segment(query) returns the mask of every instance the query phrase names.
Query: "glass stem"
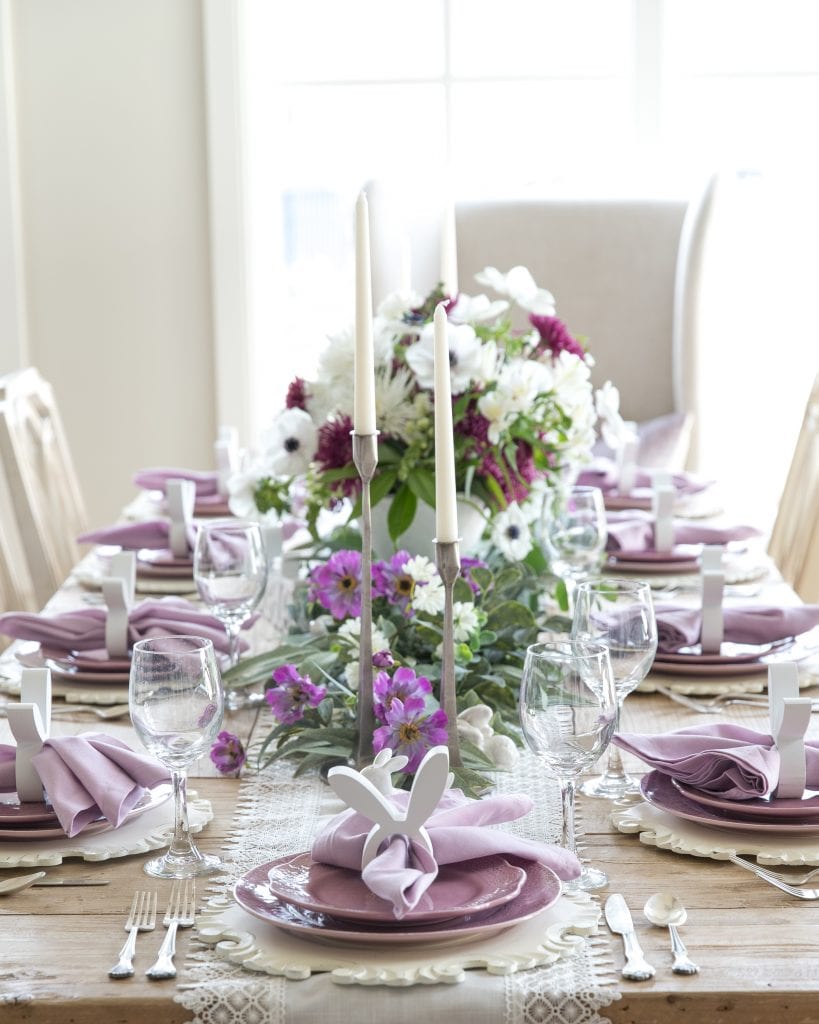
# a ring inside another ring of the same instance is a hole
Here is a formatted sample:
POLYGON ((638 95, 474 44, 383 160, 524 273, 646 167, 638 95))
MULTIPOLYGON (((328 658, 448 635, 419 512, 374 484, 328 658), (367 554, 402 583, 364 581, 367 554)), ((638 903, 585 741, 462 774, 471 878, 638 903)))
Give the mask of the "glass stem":
POLYGON ((198 854, 190 838, 186 790, 186 773, 182 770, 172 770, 174 805, 174 834, 167 853, 172 857, 189 858, 198 854))
POLYGON ((225 624, 229 645, 229 659, 230 667, 234 666, 238 663, 239 657, 239 635, 241 628, 241 622, 236 622, 232 621, 225 624))
MULTIPOLYGON (((609 744, 607 763, 605 778, 614 781, 622 781, 626 778, 623 766, 620 748, 613 744, 609 744)), ((619 731, 619 725, 622 706, 622 701, 617 702, 614 732, 619 731)))
POLYGON ((575 784, 573 779, 560 779, 562 805, 562 844, 563 848, 576 855, 574 810, 575 784))

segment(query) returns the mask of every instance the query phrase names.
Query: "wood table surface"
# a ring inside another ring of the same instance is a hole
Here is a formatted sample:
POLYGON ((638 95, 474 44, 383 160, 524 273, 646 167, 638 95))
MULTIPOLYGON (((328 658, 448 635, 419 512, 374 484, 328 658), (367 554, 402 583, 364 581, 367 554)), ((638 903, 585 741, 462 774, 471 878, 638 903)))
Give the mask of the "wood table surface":
MULTIPOLYGON (((608 871, 610 884, 600 895, 622 891, 631 909, 640 941, 657 974, 648 983, 619 982, 622 997, 601 1012, 619 1024, 681 1021, 753 1024, 782 1020, 797 1022, 819 1021, 819 904, 797 900, 764 883, 731 864, 676 854, 642 844, 636 836, 619 834, 609 822, 610 803, 580 795, 578 801, 582 830, 581 842, 590 861, 608 871), (683 899, 690 915, 681 933, 701 973, 691 977, 672 975, 667 930, 653 927, 644 920, 641 909, 652 892, 672 891, 683 899)), ((123 925, 136 887, 157 888, 161 910, 167 901, 168 882, 147 878, 141 870, 146 854, 94 864, 72 861, 48 870, 60 876, 96 874, 111 880, 107 887, 29 889, 10 897, 0 897, 0 1021, 39 1024, 104 1022, 185 1021, 190 1014, 173 1000, 176 982, 149 982, 142 973, 158 948, 164 929, 139 936, 135 976, 119 982, 106 975, 125 936, 123 925)), ((231 827, 239 784, 234 778, 192 778, 190 786, 213 803, 214 819, 196 839, 206 852, 219 852, 231 827)), ((636 731, 662 714, 672 728, 704 719, 654 694, 634 694, 626 700, 623 728, 636 731)), ((743 708, 742 722, 764 728, 764 713, 743 708)), ((612 945, 614 966, 618 972, 623 962, 621 939, 615 935, 612 945)), ((192 933, 180 931, 177 964, 181 964, 192 933)), ((66 732, 88 727, 86 723, 63 722, 60 728, 66 732)), ((4 877, 25 871, 3 871, 4 877)))

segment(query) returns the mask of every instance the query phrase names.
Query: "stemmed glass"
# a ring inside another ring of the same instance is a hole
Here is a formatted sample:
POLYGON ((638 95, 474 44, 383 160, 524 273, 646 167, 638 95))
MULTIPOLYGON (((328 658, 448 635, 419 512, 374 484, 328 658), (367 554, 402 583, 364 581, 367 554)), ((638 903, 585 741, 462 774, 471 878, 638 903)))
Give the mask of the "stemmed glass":
MULTIPOLYGON (((574 816, 575 779, 596 762, 609 743, 615 727, 616 704, 608 650, 605 644, 574 640, 561 640, 530 646, 527 650, 519 693, 520 718, 525 739, 530 749, 560 782, 563 808, 562 845, 576 855, 574 816)), ((590 890, 600 888, 608 882, 604 872, 584 865, 580 878, 563 884, 566 890, 590 890)))
POLYGON ((540 533, 542 543, 553 573, 565 582, 570 611, 574 603, 574 594, 578 582, 597 572, 601 564, 607 537, 606 519, 602 493, 599 488, 583 486, 559 487, 548 496, 544 504, 540 533))
MULTIPOLYGON (((575 597, 572 634, 575 638, 603 642, 609 650, 617 702, 617 727, 625 697, 636 688, 649 671, 657 649, 657 629, 650 586, 645 581, 611 578, 580 582, 575 597)), ((615 799, 639 791, 638 781, 625 773, 619 748, 611 745, 605 773, 583 784, 580 791, 587 795, 615 799)))
POLYGON ((267 577, 267 559, 260 524, 231 520, 218 520, 198 525, 194 553, 193 575, 201 599, 224 625, 228 636, 230 667, 239 661, 239 634, 242 626, 255 610, 265 592, 267 577))
POLYGON ((162 856, 148 861, 143 867, 147 874, 164 878, 187 878, 211 873, 223 869, 220 858, 201 853, 194 844, 189 829, 186 789, 186 768, 210 749, 220 727, 224 709, 223 690, 212 641, 196 636, 169 636, 138 641, 133 648, 130 673, 129 708, 135 731, 148 751, 171 770, 174 796, 174 833, 168 851, 162 856))

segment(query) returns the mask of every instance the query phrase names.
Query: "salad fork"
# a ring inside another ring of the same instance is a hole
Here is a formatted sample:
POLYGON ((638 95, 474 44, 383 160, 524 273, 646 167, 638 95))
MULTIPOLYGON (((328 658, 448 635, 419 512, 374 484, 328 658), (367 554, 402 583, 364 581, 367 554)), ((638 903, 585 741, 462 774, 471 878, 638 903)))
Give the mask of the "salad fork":
POLYGON ((156 962, 145 972, 151 980, 163 980, 175 977, 177 972, 173 962, 175 950, 177 928, 190 928, 194 923, 196 898, 194 885, 191 879, 186 879, 183 887, 179 881, 174 881, 163 924, 168 930, 157 955, 156 962))
MULTIPOLYGON (((764 708, 768 708, 768 696, 764 693, 726 693, 704 700, 700 700, 655 683, 654 687, 657 692, 680 704, 700 713, 709 714, 719 714, 724 707, 736 704, 764 708)), ((819 701, 813 700, 812 712, 819 712, 819 701)))
MULTIPOLYGON (((742 860, 742 866, 747 866, 749 870, 776 880, 795 886, 801 886, 819 875, 819 866, 796 875, 778 871, 742 860)), ((731 858, 733 862, 739 864, 740 858, 731 858)))
POLYGON ((110 978, 119 979, 134 975, 133 960, 135 951, 137 934, 141 931, 149 931, 155 929, 157 898, 156 891, 151 892, 138 890, 135 893, 125 927, 129 934, 125 944, 120 951, 118 963, 108 971, 110 978))

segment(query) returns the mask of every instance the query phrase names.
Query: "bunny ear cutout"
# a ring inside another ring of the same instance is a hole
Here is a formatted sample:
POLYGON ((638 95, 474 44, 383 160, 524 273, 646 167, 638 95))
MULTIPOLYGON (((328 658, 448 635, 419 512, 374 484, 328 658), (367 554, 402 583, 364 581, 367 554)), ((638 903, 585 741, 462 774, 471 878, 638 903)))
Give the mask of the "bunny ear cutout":
POLYGON ((400 820, 401 813, 370 781, 359 772, 346 766, 337 766, 328 771, 328 783, 334 791, 348 806, 373 822, 384 826, 394 824, 397 816, 400 820))
POLYGON ((436 808, 450 781, 448 747, 438 746, 430 749, 421 762, 415 776, 405 814, 407 825, 418 830, 429 818, 436 808))

